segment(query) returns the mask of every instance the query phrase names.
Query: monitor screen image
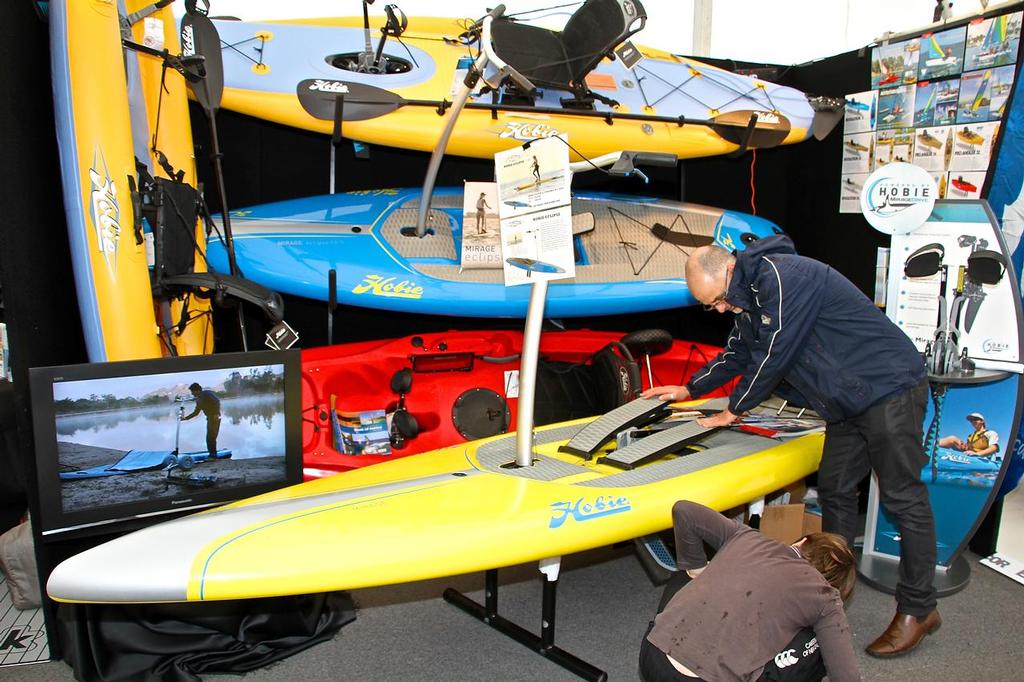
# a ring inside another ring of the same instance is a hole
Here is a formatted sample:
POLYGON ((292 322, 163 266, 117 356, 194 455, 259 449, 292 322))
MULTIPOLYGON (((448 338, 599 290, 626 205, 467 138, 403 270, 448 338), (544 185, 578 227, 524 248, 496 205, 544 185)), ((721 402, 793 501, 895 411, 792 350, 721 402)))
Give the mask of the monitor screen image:
POLYGON ((32 369, 30 374, 42 535, 48 535, 120 522, 136 521, 160 514, 200 508, 247 497, 301 481, 301 458, 297 352, 280 351, 172 358, 32 369))

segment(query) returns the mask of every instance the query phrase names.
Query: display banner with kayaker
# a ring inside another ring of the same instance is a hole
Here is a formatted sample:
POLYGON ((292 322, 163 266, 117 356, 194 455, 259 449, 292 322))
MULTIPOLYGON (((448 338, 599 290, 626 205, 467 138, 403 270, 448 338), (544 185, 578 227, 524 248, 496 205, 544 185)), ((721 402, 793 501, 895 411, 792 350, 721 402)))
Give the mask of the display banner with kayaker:
MULTIPOLYGON (((935 520, 937 547, 937 585, 962 552, 993 503, 1010 463, 1020 414, 1022 359, 1019 284, 997 221, 985 201, 938 201, 926 222, 912 232, 892 236, 886 314, 907 333, 923 353, 929 376, 930 398, 924 420, 924 461, 920 476, 928 488, 935 520)), ((865 561, 899 557, 901 536, 872 485, 864 547, 865 561)))

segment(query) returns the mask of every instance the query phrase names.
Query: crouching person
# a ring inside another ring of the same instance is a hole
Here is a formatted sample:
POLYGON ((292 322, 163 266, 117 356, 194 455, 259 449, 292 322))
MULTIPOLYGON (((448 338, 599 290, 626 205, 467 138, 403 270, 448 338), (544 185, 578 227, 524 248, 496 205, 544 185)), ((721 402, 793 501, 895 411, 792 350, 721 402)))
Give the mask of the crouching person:
POLYGON ((695 502, 679 501, 672 509, 679 573, 668 583, 657 614, 640 648, 640 676, 645 682, 740 681, 804 682, 829 676, 830 682, 846 682, 860 680, 843 603, 851 595, 856 579, 854 556, 843 537, 832 533, 813 533, 788 546, 695 502), (705 542, 717 551, 709 564, 704 549, 705 542))

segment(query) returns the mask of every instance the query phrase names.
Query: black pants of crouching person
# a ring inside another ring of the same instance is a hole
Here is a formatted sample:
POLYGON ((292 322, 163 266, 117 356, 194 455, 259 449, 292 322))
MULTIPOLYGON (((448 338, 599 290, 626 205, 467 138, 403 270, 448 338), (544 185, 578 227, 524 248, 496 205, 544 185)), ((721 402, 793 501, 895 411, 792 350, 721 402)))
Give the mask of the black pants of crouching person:
MULTIPOLYGON (((757 682, 820 682, 826 673, 814 632, 808 627, 798 633, 775 657, 765 668, 757 682)), ((681 674, 670 662, 667 655, 648 641, 647 637, 654 624, 652 620, 642 640, 639 659, 639 671, 642 682, 695 682, 702 679, 681 674)), ((662 611, 677 591, 686 586, 692 579, 683 571, 679 571, 666 585, 657 613, 662 611)))
POLYGON ((843 535, 852 547, 858 528, 858 485, 872 470, 876 472, 880 500, 892 517, 900 533, 900 558, 896 599, 899 613, 920 617, 927 615, 936 607, 936 592, 933 585, 936 557, 935 526, 927 488, 921 479, 921 471, 928 460, 923 448, 923 423, 929 388, 925 379, 916 386, 873 405, 858 416, 827 426, 822 458, 818 475, 818 489, 823 515, 823 530, 843 535))

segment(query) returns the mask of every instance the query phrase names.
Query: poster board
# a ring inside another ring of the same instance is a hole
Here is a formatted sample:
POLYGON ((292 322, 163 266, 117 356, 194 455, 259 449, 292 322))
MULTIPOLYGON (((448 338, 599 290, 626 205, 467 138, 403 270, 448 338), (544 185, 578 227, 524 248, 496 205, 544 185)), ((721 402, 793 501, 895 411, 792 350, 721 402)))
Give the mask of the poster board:
POLYGON ((923 167, 935 177, 940 199, 980 199, 1015 79, 1023 13, 1019 11, 971 21, 949 29, 925 33, 915 38, 873 46, 871 56, 871 90, 847 95, 839 211, 846 214, 860 212, 853 192, 864 184, 867 174, 891 162, 904 161, 923 167))

